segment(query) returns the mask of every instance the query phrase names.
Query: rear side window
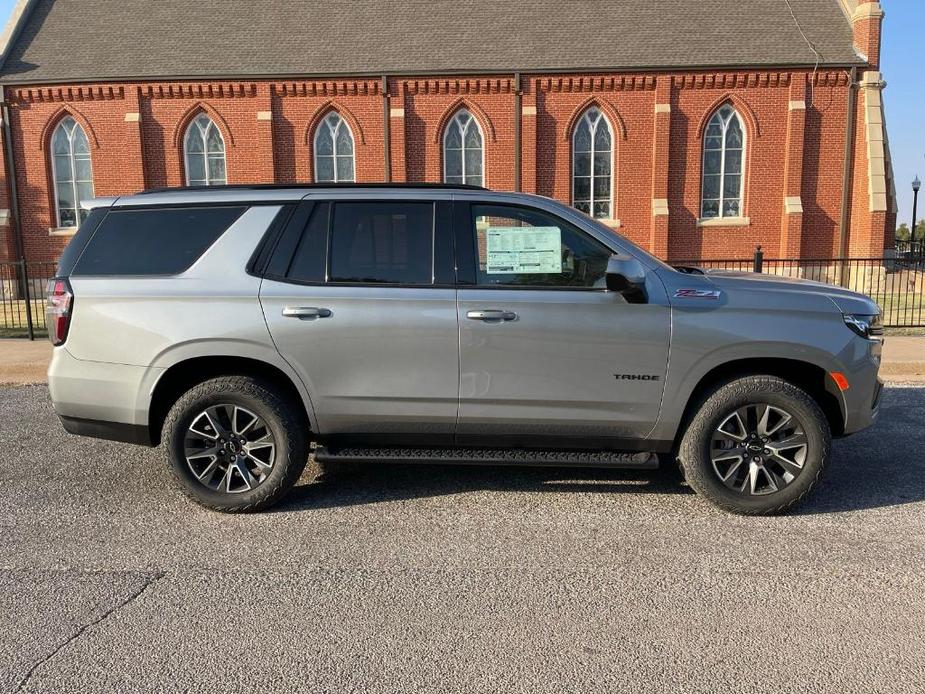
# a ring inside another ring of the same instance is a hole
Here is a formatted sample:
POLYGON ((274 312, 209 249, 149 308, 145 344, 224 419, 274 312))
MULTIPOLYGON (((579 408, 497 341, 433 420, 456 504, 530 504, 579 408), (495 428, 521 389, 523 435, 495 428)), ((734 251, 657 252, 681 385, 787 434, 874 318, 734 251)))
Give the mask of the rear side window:
POLYGON ((340 282, 416 285, 433 285, 434 203, 414 202, 350 202, 335 204, 331 228, 329 282, 340 282))
POLYGON ((213 207, 168 208, 139 210, 127 209, 110 211, 101 224, 77 262, 73 275, 175 275, 188 269, 243 213, 247 207, 213 207))
POLYGON ((286 274, 286 278, 297 282, 314 283, 320 283, 325 282, 329 217, 330 203, 320 203, 315 205, 310 218, 306 225, 286 274))
POLYGON ((105 207, 95 208, 80 224, 79 228, 68 244, 60 257, 56 276, 64 277, 69 276, 73 271, 75 264, 94 232, 109 210, 105 207))

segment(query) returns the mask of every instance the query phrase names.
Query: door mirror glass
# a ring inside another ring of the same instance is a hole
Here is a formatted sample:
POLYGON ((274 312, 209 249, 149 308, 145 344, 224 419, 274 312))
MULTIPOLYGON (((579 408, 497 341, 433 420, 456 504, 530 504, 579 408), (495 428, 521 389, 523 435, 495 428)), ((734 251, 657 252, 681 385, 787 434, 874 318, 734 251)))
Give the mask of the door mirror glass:
POLYGON ((644 266, 636 259, 618 255, 612 255, 609 260, 607 266, 606 284, 608 290, 621 293, 631 303, 644 303, 646 299, 645 288, 646 274, 644 266))

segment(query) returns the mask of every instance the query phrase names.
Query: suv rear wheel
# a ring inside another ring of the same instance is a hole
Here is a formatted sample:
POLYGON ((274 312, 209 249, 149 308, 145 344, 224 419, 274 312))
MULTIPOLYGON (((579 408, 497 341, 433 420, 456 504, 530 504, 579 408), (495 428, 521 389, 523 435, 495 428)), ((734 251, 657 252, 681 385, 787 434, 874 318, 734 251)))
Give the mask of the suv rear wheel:
POLYGON ((815 485, 827 461, 831 445, 831 435, 827 419, 817 403, 805 391, 780 378, 768 376, 750 376, 735 380, 716 389, 705 400, 684 434, 679 449, 679 459, 688 482, 697 492, 727 511, 749 515, 767 515, 785 512, 803 500, 815 485))
POLYGON ((170 470, 185 494, 201 505, 221 512, 245 512, 262 510, 275 504, 287 494, 300 477, 308 458, 308 434, 297 404, 279 396, 270 384, 245 376, 226 376, 212 379, 197 385, 184 394, 171 409, 164 424, 164 440, 167 446, 170 470))

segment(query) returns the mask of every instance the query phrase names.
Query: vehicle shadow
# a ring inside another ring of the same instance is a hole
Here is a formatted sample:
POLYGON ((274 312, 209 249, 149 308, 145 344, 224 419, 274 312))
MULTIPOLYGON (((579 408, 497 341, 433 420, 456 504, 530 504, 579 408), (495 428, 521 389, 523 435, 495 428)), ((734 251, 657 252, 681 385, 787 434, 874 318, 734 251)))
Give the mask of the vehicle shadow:
MULTIPOLYGON (((341 507, 451 495, 476 491, 564 493, 694 494, 675 471, 668 469, 640 471, 630 470, 548 467, 453 466, 436 464, 401 464, 345 463, 316 467, 314 481, 300 484, 276 510, 283 512, 341 507)), ((878 422, 871 429, 836 442, 829 466, 813 495, 795 513, 805 515, 859 511, 925 501, 925 432, 921 420, 925 414, 925 388, 892 387, 885 390, 878 422)))
POLYGON ((632 470, 577 468, 423 464, 332 463, 320 467, 314 481, 297 486, 277 510, 284 511, 321 509, 453 495, 476 491, 558 493, 586 493, 605 494, 626 492, 649 494, 693 494, 677 474, 667 470, 632 470))
POLYGON ((803 514, 834 513, 875 509, 925 501, 925 408, 925 387, 889 387, 885 389, 877 422, 867 430, 835 442, 830 463, 815 493, 797 512, 803 514))

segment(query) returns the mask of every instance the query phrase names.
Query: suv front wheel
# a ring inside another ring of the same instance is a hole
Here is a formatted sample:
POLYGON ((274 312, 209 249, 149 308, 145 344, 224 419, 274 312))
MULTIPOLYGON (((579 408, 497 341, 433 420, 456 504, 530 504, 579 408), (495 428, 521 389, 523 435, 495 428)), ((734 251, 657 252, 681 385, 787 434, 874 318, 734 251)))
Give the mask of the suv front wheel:
POLYGON ((707 397, 693 418, 681 441, 678 457, 688 482, 697 492, 727 511, 748 515, 769 515, 785 512, 803 500, 816 484, 827 462, 831 445, 831 434, 827 419, 815 400, 800 388, 779 378, 770 376, 749 376, 732 381, 718 388, 707 397))
POLYGON ((169 468, 184 493, 200 505, 222 512, 246 512, 266 509, 281 500, 296 483, 305 467, 309 451, 307 428, 297 404, 278 395, 270 384, 245 376, 226 376, 212 379, 196 385, 182 396, 171 409, 164 424, 164 438, 168 451, 169 468))

